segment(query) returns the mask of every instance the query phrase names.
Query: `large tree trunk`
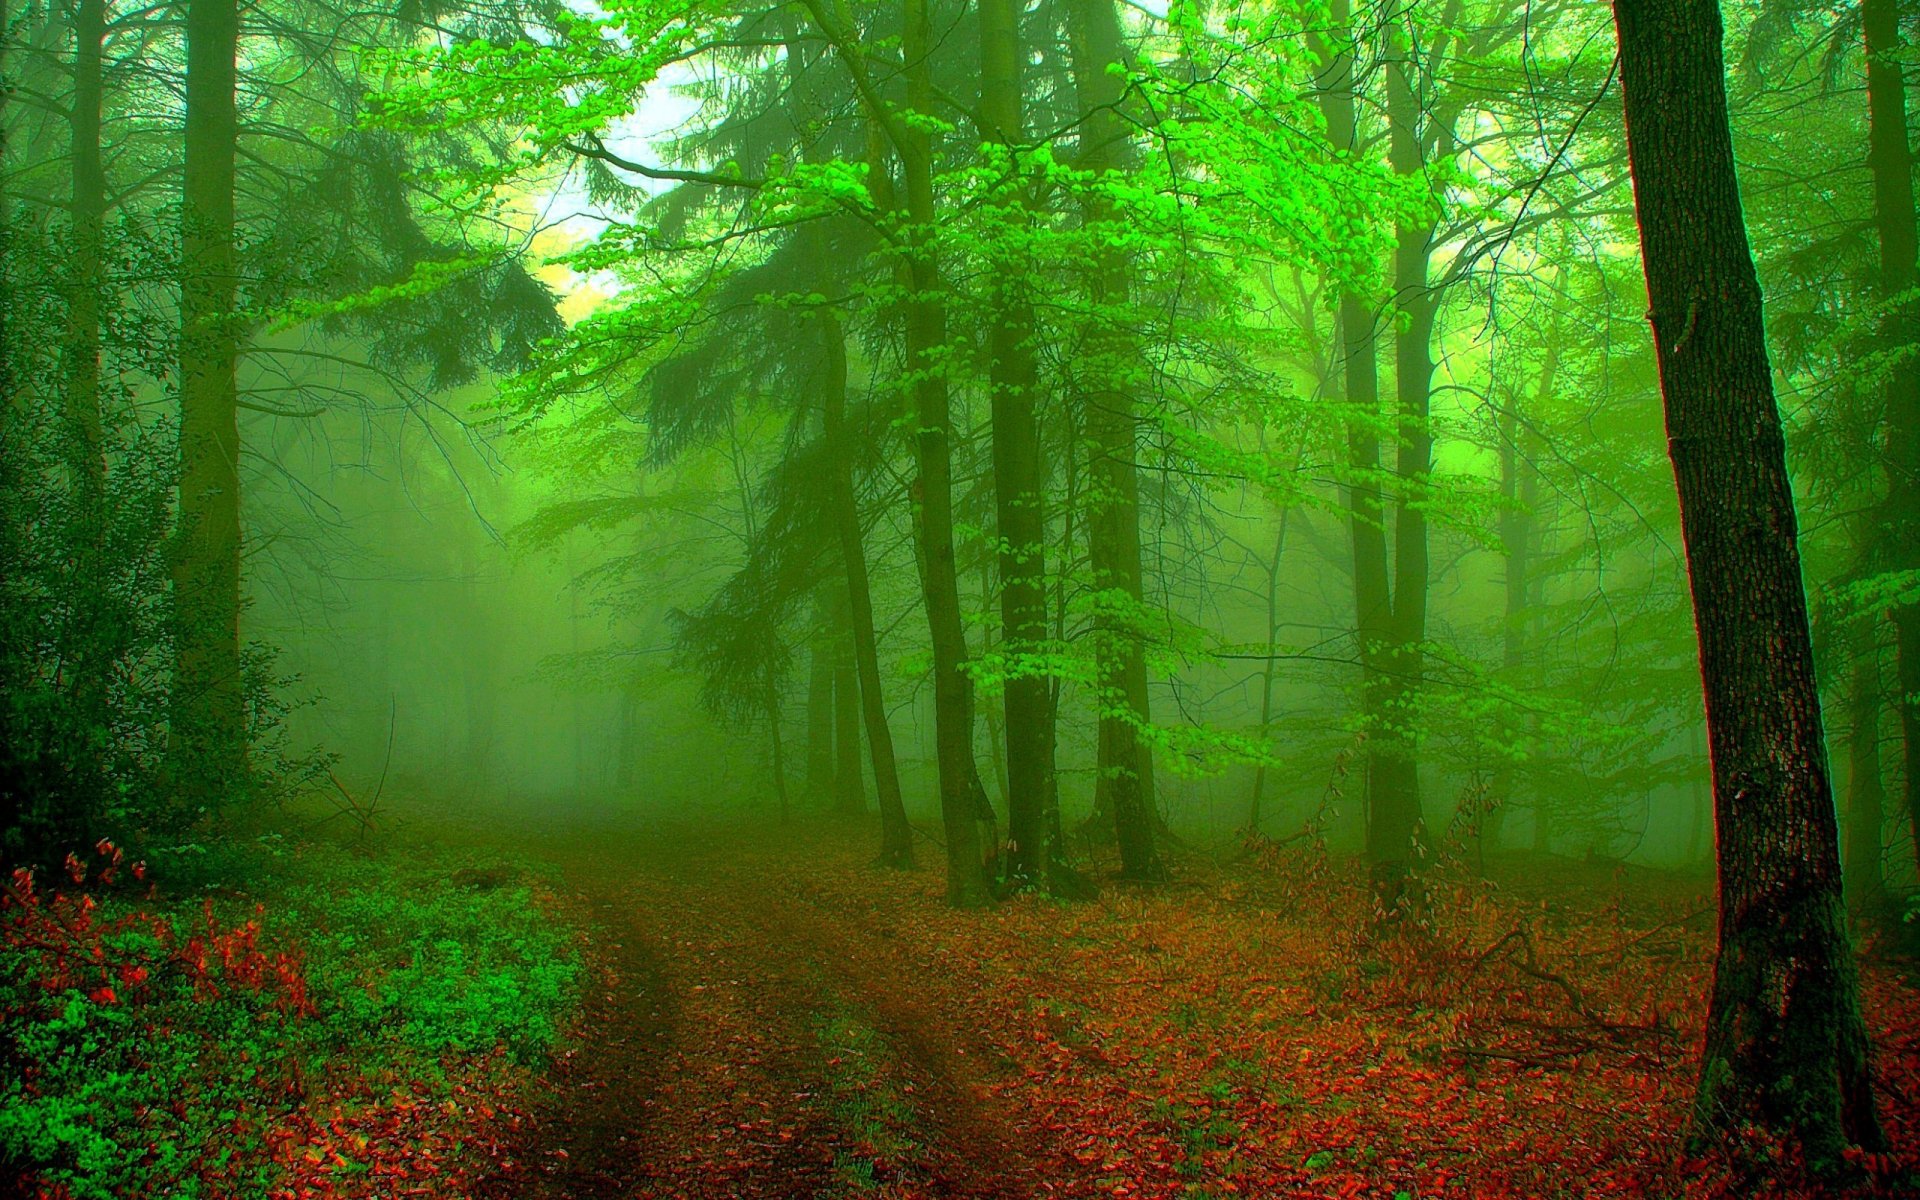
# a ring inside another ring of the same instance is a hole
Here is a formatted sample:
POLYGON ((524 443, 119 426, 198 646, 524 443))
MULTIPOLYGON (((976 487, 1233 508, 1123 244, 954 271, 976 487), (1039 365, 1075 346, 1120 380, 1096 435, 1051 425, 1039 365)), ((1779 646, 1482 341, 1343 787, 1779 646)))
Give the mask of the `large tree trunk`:
MULTIPOLYGON (((1867 83, 1870 121, 1868 162, 1874 183, 1875 215, 1880 245, 1880 288, 1883 301, 1903 295, 1915 287, 1917 240, 1913 160, 1909 141, 1898 0, 1862 0, 1862 17, 1867 56, 1867 83)), ((1909 360, 1899 363, 1885 384, 1887 503, 1874 564, 1879 570, 1920 571, 1920 366, 1909 360)), ((1904 748, 1904 807, 1914 830, 1920 831, 1920 604, 1895 607, 1897 700, 1904 748)), ((1920 322, 1913 300, 1907 300, 1883 321, 1883 339, 1891 346, 1910 347, 1920 342, 1920 322)), ((1920 864, 1920 832, 1912 840, 1920 864)))
MULTIPOLYGON (((1099 714, 1095 810, 1112 812, 1124 877, 1143 880, 1165 879, 1167 872, 1156 845, 1151 749, 1141 736, 1148 723, 1144 650, 1135 618, 1143 596, 1139 518, 1136 402, 1124 380, 1125 365, 1133 353, 1124 329, 1101 328, 1091 338, 1090 371, 1106 376, 1087 390, 1085 427, 1089 458, 1089 548, 1094 588, 1109 597, 1098 604, 1095 617, 1096 699, 1099 714)), ((1079 167, 1092 172, 1124 171, 1131 156, 1127 130, 1119 115, 1123 83, 1108 68, 1122 61, 1121 31, 1113 0, 1077 0, 1072 11, 1072 68, 1081 118, 1079 167)), ((1109 253, 1093 266, 1095 306, 1123 304, 1129 290, 1129 270, 1117 256, 1109 253)), ((1103 200, 1088 199, 1086 220, 1101 225, 1115 218, 1103 200)))
POLYGON ((189 0, 186 17, 185 147, 182 222, 181 341, 179 351, 180 428, 179 533, 174 565, 175 655, 171 717, 171 760, 177 784, 188 799, 213 808, 243 789, 246 772, 246 739, 239 639, 241 536, 238 463, 235 208, 237 142, 236 69, 239 21, 235 0, 189 0))
MULTIPOLYGON (((994 264, 988 342, 1003 656, 1009 667, 1004 686, 1008 839, 1005 875, 1016 887, 1040 884, 1057 850, 1050 846, 1046 808, 1054 765, 1049 677, 1038 663, 1049 633, 1045 567, 1045 519, 1040 439, 1035 410, 1037 385, 1034 357, 1034 314, 1025 283, 1031 276, 1030 265, 1018 258, 994 264)), ((1007 155, 1025 139, 1021 79, 1020 7, 1012 0, 980 0, 981 51, 980 117, 984 139, 1007 155)), ((1014 226, 1027 208, 1019 173, 1000 201, 1014 226)))
POLYGON ((1725 93, 1721 18, 1716 0, 1615 0, 1628 147, 1656 350, 1694 605, 1714 779, 1720 899, 1719 946, 1692 1131, 1696 1143, 1733 1134, 1750 1121, 1797 1137, 1817 1167, 1834 1167, 1848 1142, 1878 1150, 1885 1142, 1873 1106, 1866 1034, 1842 898, 1837 836, 1782 428, 1772 389, 1759 290, 1743 221, 1725 93))
POLYGON ((97 553, 103 540, 106 466, 101 398, 101 305, 104 282, 103 231, 107 200, 101 141, 103 98, 103 49, 106 31, 105 0, 79 0, 73 13, 75 52, 73 92, 69 114, 71 169, 70 211, 72 242, 68 274, 68 311, 63 357, 65 408, 76 497, 91 549, 97 553))

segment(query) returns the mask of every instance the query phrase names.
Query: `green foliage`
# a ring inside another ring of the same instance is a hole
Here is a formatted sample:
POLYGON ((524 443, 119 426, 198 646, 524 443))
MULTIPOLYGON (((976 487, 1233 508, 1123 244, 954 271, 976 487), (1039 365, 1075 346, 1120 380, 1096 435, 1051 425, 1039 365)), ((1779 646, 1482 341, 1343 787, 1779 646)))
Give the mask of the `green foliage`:
POLYGON ((399 1079, 431 1095, 446 1057, 503 1052, 535 1064, 553 1043, 558 1018, 571 1001, 577 969, 567 935, 523 885, 476 890, 451 882, 455 861, 432 853, 397 861, 371 861, 308 845, 289 849, 265 842, 216 844, 203 857, 219 866, 220 886, 202 896, 186 890, 161 901, 108 890, 88 912, 118 986, 105 992, 49 986, 50 961, 16 897, 8 899, 5 946, 0 946, 0 1056, 9 1068, 0 1098, 0 1157, 83 1199, 198 1196, 201 1176, 219 1177, 242 1193, 265 1194, 274 1181, 271 1140, 315 1094, 347 1095, 399 1079), (266 969, 262 987, 247 982, 266 969))
POLYGON ((482 1052, 501 1046, 522 1057, 536 1057, 552 1043, 556 1019, 569 995, 576 968, 559 930, 523 885, 477 890, 439 883, 415 890, 387 881, 385 867, 368 867, 288 889, 283 898, 309 952, 308 975, 317 994, 334 1000, 320 1009, 331 1036, 349 1042, 390 1038, 413 1053, 482 1052))

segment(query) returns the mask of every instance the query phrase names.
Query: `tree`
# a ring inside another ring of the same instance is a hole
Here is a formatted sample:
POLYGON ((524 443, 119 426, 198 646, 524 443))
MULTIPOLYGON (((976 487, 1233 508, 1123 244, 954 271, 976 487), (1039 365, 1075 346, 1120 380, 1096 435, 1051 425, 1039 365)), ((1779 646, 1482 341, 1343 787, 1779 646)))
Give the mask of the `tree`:
MULTIPOLYGON (((1112 813, 1124 877, 1151 882, 1166 878, 1167 869, 1157 847, 1151 748, 1142 736, 1148 724, 1146 663, 1138 621, 1142 600, 1137 401, 1131 390, 1138 375, 1131 336, 1117 325, 1116 314, 1129 312, 1130 273, 1116 250, 1109 247, 1091 267, 1089 283, 1094 328, 1084 404, 1087 447, 1089 553, 1096 596, 1094 643, 1099 740, 1095 811, 1112 813)), ((1080 167, 1101 183, 1127 170, 1135 155, 1121 113, 1125 80, 1113 72, 1124 66, 1119 18, 1113 0, 1073 0, 1071 46, 1074 85, 1080 117, 1080 167)), ((1122 219, 1096 187, 1083 201, 1083 221, 1096 229, 1122 219)))
POLYGON ((241 553, 236 309, 237 291, 235 196, 238 131, 236 100, 239 12, 234 0, 191 0, 186 15, 187 58, 181 256, 179 539, 173 571, 176 627, 172 730, 174 767, 179 785, 198 803, 214 808, 244 785, 247 746, 240 657, 241 553))
POLYGON ((1752 1121, 1797 1137, 1814 1165, 1831 1170, 1848 1144, 1882 1148, 1868 1070, 1868 1046, 1843 905, 1835 821, 1781 422, 1773 395, 1760 294, 1742 214, 1725 88, 1718 0, 1615 0, 1628 148, 1654 337, 1695 613, 1713 768, 1721 915, 1706 1044, 1692 1119, 1697 1142, 1723 1136, 1752 1121))
POLYGON ((818 0, 807 0, 817 28, 829 39, 856 83, 869 118, 884 134, 902 175, 895 233, 901 261, 896 276, 905 292, 902 307, 908 389, 915 418, 915 477, 912 494, 923 600, 930 631, 940 802, 947 855, 947 897, 957 907, 979 906, 990 900, 980 843, 979 818, 984 796, 973 754, 974 693, 965 669, 968 653, 958 589, 953 514, 952 453, 953 425, 948 363, 948 313, 941 267, 935 178, 933 42, 928 0, 902 0, 900 11, 905 108, 897 111, 878 91, 855 35, 829 16, 818 0))
POLYGON ((1901 358, 1889 369, 1884 386, 1886 505, 1870 555, 1876 567, 1893 574, 1899 599, 1891 607, 1896 643, 1896 705, 1903 735, 1906 814, 1914 831, 1915 862, 1920 862, 1920 604, 1911 595, 1920 578, 1920 365, 1913 357, 1920 330, 1911 293, 1917 281, 1916 255, 1920 253, 1902 51, 1897 0, 1861 0, 1869 116, 1869 168, 1873 179, 1874 218, 1879 244, 1879 300, 1890 308, 1883 323, 1882 337, 1901 358))
MULTIPOLYGON (((999 548, 1001 651, 1010 665, 1004 685, 1008 824, 1007 877, 1018 886, 1032 886, 1045 878, 1058 854, 1048 830, 1047 803, 1053 784, 1054 731, 1050 681, 1037 662, 1049 632, 1046 574, 1046 531, 1040 434, 1036 413, 1035 322, 1029 289, 1034 264, 1026 257, 1007 256, 994 262, 987 319, 995 502, 999 548)), ((1019 156, 1026 137, 1021 64, 1027 59, 1019 26, 1021 7, 1012 0, 983 0, 979 6, 981 58, 980 121, 993 168, 1005 171, 1008 180, 995 200, 1015 233, 1020 231, 1027 208, 1026 185, 1019 156)))
MULTIPOLYGON (((1394 628, 1378 426, 1379 390, 1375 316, 1373 299, 1351 286, 1340 295, 1338 317, 1345 398, 1351 408, 1346 443, 1347 491, 1355 617, 1354 632, 1362 675, 1362 713, 1370 738, 1377 738, 1397 716, 1389 710, 1395 689, 1389 650, 1394 628)), ((1364 758, 1368 857, 1378 900, 1388 912, 1396 907, 1407 873, 1411 841, 1418 817, 1417 776, 1410 753, 1399 747, 1368 745, 1364 758), (1407 789, 1410 774, 1416 786, 1407 789)), ((1330 144, 1351 154, 1361 146, 1356 109, 1356 42, 1347 0, 1334 0, 1329 17, 1339 43, 1331 48, 1320 98, 1330 144)))

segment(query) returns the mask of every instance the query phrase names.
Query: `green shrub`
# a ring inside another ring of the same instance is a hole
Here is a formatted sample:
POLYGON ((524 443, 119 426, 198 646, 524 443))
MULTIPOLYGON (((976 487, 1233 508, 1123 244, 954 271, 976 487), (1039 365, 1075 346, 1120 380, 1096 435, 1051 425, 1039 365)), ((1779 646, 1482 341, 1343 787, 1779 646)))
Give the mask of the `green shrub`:
POLYGON ((566 929, 541 910, 530 887, 469 890, 452 885, 444 861, 415 855, 398 868, 318 847, 217 848, 230 886, 201 896, 139 897, 113 890, 119 855, 65 895, 44 890, 24 871, 13 877, 0 913, 0 1163, 82 1200, 268 1193, 276 1172, 266 1137, 305 1104, 400 1079, 427 1096, 444 1089, 449 1057, 472 1060, 503 1048, 522 1063, 534 1063, 550 1048, 577 972, 566 929))

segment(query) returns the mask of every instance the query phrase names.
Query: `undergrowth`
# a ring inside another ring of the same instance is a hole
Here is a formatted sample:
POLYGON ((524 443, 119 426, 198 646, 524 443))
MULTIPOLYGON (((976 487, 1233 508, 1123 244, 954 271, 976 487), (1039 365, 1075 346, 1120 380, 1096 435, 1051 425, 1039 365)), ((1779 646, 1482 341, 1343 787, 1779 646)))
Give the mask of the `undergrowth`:
POLYGON ((451 1178, 471 1126, 501 1117, 494 1103, 467 1099, 496 1092, 504 1078, 539 1066, 571 995, 576 967, 566 928, 544 910, 537 881, 463 886, 458 860, 417 849, 378 859, 270 838, 156 853, 154 870, 103 841, 90 862, 71 857, 60 879, 15 871, 0 902, 0 1182, 24 1194, 82 1199, 382 1194, 404 1177, 451 1178), (404 1131, 412 1146, 388 1147, 385 1135, 404 1131))

